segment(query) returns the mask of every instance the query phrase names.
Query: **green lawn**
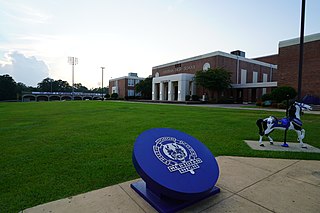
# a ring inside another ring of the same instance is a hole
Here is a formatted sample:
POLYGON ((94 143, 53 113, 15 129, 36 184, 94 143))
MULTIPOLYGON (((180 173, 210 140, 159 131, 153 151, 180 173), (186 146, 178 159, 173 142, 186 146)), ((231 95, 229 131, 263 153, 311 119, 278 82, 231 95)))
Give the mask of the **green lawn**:
MULTIPOLYGON (((133 179, 138 178, 131 161, 133 145, 137 136, 144 131, 151 128, 162 127, 174 128, 190 134, 204 143, 212 152, 215 156, 224 155, 305 159, 313 159, 320 160, 320 154, 252 151, 242 140, 246 139, 258 140, 257 128, 254 122, 259 118, 263 118, 272 114, 282 118, 284 113, 199 107, 148 104, 104 101, 88 101, 78 102, 69 102, 8 103, 0 103, 0 212, 14 212, 43 203, 100 188, 133 179)), ((302 119, 306 130, 306 137, 304 141, 319 148, 320 115, 304 115, 302 119)), ((273 138, 279 141, 283 140, 283 131, 273 132, 273 138)), ((290 131, 288 135, 288 141, 296 141, 296 132, 290 131)))

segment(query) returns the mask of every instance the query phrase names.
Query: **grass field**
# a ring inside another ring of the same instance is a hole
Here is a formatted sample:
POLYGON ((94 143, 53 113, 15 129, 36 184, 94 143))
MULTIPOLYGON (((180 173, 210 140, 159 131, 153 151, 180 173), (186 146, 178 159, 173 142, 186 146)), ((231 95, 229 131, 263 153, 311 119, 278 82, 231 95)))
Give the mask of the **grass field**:
MULTIPOLYGON (((0 103, 0 212, 16 212, 39 204, 89 191, 133 179, 138 178, 131 161, 133 145, 137 136, 147 129, 159 127, 167 127, 177 129, 192 135, 204 143, 212 152, 216 156, 223 155, 302 159, 313 159, 320 160, 320 154, 252 151, 242 140, 246 139, 258 140, 257 128, 254 122, 259 118, 264 118, 271 114, 280 117, 285 116, 280 112, 273 112, 227 109, 185 106, 146 104, 139 103, 90 101, 80 102, 74 102, 4 103, 0 103)), ((307 114, 302 117, 306 131, 306 137, 304 141, 319 148, 320 116, 307 114)), ((283 131, 273 132, 274 140, 283 141, 283 131)), ((288 135, 288 141, 296 141, 296 132, 290 131, 288 135)))

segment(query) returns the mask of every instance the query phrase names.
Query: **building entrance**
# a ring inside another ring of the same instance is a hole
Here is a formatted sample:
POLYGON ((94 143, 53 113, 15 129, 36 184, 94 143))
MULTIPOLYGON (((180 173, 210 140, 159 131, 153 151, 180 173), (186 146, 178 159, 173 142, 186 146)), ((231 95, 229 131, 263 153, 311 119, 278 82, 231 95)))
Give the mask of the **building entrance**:
POLYGON ((177 101, 178 99, 178 86, 174 86, 174 100, 177 101))

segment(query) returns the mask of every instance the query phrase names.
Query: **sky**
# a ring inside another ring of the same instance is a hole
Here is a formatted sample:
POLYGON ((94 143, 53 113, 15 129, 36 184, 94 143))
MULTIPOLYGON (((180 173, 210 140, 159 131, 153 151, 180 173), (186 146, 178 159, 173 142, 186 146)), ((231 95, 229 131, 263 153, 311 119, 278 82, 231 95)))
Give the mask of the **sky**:
MULTIPOLYGON (((74 83, 80 83, 89 88, 101 87, 102 75, 101 67, 105 67, 104 72, 104 83, 110 79, 125 76, 130 72, 137 72, 139 77, 147 77, 152 74, 152 67, 183 59, 216 51, 230 52, 234 50, 241 50, 246 52, 246 57, 251 58, 273 54, 277 54, 279 41, 300 37, 301 0, 152 0, 14 0, 0 0, 0 75, 7 74, 13 77, 16 82, 22 82, 29 86, 35 86, 45 78, 60 79, 67 81, 72 85, 72 67, 68 62, 69 56, 78 58, 78 63, 75 67, 74 76, 74 83)), ((306 0, 305 35, 320 33, 320 0, 306 0)))

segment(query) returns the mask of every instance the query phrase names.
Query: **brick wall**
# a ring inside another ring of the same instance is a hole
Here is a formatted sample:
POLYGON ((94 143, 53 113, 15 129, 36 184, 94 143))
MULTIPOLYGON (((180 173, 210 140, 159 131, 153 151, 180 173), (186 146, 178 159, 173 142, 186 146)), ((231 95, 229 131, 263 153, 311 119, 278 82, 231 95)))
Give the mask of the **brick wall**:
MULTIPOLYGON (((320 86, 319 88, 320 80, 320 40, 315 41, 304 43, 304 55, 302 75, 302 97, 308 94, 318 96, 320 96, 320 86)), ((298 90, 298 80, 299 58, 299 44, 295 45, 287 46, 279 48, 279 55, 278 74, 277 78, 278 86, 291 86, 298 90)))
POLYGON ((279 56, 278 54, 274 54, 274 55, 265 56, 256 58, 253 59, 256 60, 272 64, 277 65, 278 65, 278 60, 279 56))
MULTIPOLYGON (((157 72, 161 78, 161 76, 172 75, 174 74, 185 73, 195 74, 197 71, 202 70, 205 63, 209 63, 212 70, 213 68, 221 67, 231 72, 231 79, 233 84, 240 83, 241 79, 241 69, 247 70, 247 83, 253 83, 253 72, 258 72, 258 82, 263 82, 263 74, 268 74, 268 81, 270 81, 270 76, 272 71, 272 80, 273 82, 276 70, 264 65, 258 63, 254 63, 254 61, 240 60, 239 61, 235 58, 222 55, 218 55, 192 60, 185 62, 182 61, 170 64, 167 66, 163 65, 163 66, 154 67, 152 71, 152 76, 155 77, 157 72), (239 62, 239 69, 237 74, 237 68, 239 62)), ((256 98, 251 98, 251 89, 243 89, 242 95, 243 101, 247 101, 249 102, 253 99, 260 98, 262 94, 262 89, 256 89, 256 98)), ((225 93, 227 98, 237 96, 236 91, 230 91, 225 93)), ((198 87, 197 90, 197 95, 201 97, 204 92, 208 94, 208 91, 204 90, 198 87)))

